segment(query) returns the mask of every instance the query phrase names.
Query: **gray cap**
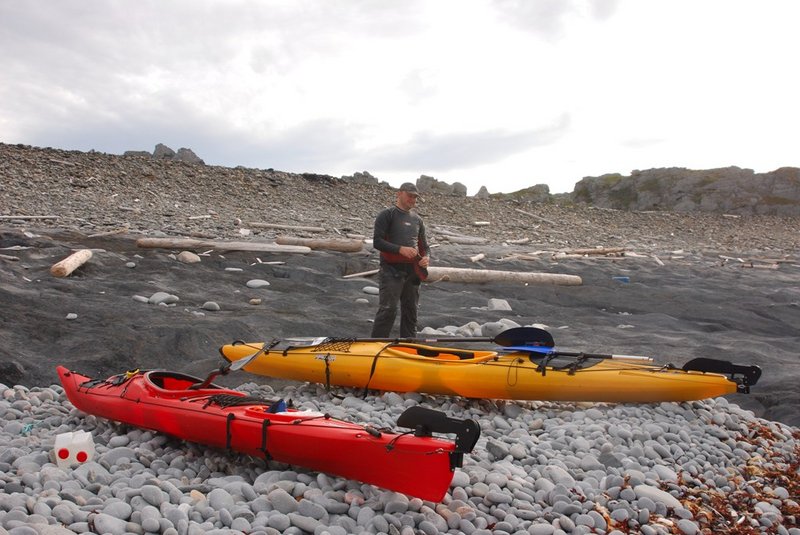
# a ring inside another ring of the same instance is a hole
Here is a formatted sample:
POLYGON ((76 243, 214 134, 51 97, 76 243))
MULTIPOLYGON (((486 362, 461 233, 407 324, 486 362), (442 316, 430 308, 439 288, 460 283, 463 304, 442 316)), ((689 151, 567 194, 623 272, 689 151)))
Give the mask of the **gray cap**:
POLYGON ((418 189, 417 189, 416 185, 410 182, 405 182, 407 183, 404 183, 400 186, 399 191, 409 192, 414 194, 419 195, 418 189))

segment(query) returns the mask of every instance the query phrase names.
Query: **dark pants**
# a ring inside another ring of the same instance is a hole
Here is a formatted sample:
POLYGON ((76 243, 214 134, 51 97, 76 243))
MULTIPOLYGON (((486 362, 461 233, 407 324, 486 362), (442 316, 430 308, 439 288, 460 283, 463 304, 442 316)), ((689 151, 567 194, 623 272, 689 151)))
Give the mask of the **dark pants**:
POLYGON ((375 318, 371 337, 384 338, 389 337, 396 318, 399 303, 401 309, 400 332, 400 338, 414 338, 416 334, 420 279, 416 275, 410 265, 393 266, 386 264, 381 266, 379 277, 379 306, 375 318))

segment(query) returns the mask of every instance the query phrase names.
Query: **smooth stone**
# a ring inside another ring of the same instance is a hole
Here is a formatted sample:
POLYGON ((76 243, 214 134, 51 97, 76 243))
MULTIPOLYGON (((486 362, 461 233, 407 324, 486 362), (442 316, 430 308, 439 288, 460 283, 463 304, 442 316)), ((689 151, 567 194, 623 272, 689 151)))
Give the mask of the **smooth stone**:
POLYGON ((673 509, 682 507, 681 502, 673 496, 665 491, 648 485, 637 485, 633 488, 636 498, 641 498, 646 497, 658 503, 662 503, 668 507, 673 509))
POLYGON ((166 292, 156 292, 152 294, 148 301, 151 304, 159 305, 166 304, 173 304, 179 301, 179 299, 177 296, 170 294, 166 292))
POLYGON ((183 251, 177 255, 177 259, 179 262, 187 264, 192 264, 201 262, 201 258, 195 253, 188 251, 183 251))

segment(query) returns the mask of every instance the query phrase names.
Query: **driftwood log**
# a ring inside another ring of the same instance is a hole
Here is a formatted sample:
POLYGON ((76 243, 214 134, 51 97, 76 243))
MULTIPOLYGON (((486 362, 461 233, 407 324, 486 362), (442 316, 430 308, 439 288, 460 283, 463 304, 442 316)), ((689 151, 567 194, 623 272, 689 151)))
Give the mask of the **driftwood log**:
POLYGON ((69 275, 79 267, 88 261, 92 256, 92 251, 88 249, 82 249, 72 254, 51 267, 50 271, 53 276, 60 277, 65 277, 69 275))
POLYGON ((555 225, 555 223, 543 217, 537 215, 517 208, 515 211, 532 218, 548 223, 548 224, 555 225))
POLYGON ((31 216, 21 215, 4 215, 0 216, 0 220, 11 220, 15 219, 24 220, 51 219, 59 219, 60 216, 54 215, 31 216))
POLYGON ((582 279, 578 276, 573 275, 527 272, 521 272, 443 267, 428 267, 428 282, 444 281, 470 283, 478 283, 498 281, 507 282, 516 282, 538 284, 563 285, 582 285, 582 279))
POLYGON ((618 254, 626 252, 624 247, 598 247, 596 248, 585 248, 562 250, 562 252, 568 255, 597 255, 618 254))
POLYGON ((138 247, 147 248, 186 249, 209 249, 233 251, 244 251, 267 252, 308 254, 312 250, 306 246, 281 245, 273 243, 237 241, 207 240, 180 238, 140 238, 136 243, 138 247))
POLYGON ((460 236, 447 235, 442 238, 450 243, 457 244, 483 244, 487 243, 487 239, 482 237, 460 236))
POLYGON ((247 225, 256 228, 274 229, 283 230, 289 230, 307 232, 325 232, 326 229, 321 227, 303 226, 297 226, 277 224, 264 223, 256 222, 248 222, 247 225))
POLYGON ((373 270, 372 270, 345 275, 341 278, 348 279, 353 278, 370 276, 379 273, 379 269, 375 269, 373 270))
POLYGON ((362 250, 364 243, 362 239, 320 239, 280 236, 275 239, 276 243, 282 245, 295 245, 306 246, 313 250, 327 250, 343 252, 358 252, 362 250))

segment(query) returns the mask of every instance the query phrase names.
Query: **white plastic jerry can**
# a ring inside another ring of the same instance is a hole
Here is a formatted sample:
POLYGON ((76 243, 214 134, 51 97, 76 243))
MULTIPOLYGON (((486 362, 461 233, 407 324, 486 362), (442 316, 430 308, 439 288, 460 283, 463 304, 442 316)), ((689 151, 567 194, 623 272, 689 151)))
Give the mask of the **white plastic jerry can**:
POLYGON ((95 452, 95 446, 91 433, 84 431, 77 431, 73 432, 62 433, 56 436, 54 450, 57 466, 61 468, 67 468, 76 464, 82 464, 93 459, 95 452))

